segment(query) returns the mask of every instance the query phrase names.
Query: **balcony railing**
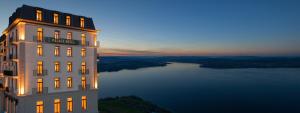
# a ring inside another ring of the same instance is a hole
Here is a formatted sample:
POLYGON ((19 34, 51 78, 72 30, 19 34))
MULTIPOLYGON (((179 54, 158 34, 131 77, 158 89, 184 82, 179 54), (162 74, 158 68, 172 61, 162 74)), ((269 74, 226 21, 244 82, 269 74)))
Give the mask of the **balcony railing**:
POLYGON ((48 75, 48 70, 42 70, 42 73, 38 73, 38 71, 37 70, 33 70, 33 75, 36 76, 44 76, 48 75))
POLYGON ((89 69, 85 69, 85 71, 84 71, 81 69, 78 70, 79 74, 84 75, 89 74, 89 69))

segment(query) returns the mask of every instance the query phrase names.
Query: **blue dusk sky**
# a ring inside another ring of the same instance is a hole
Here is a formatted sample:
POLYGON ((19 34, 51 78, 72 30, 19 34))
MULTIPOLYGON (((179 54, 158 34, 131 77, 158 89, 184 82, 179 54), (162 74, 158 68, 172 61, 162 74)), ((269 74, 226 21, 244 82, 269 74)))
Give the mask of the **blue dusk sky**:
POLYGON ((41 7, 48 9, 92 17, 96 28, 100 30, 98 38, 101 44, 100 55, 180 55, 219 56, 236 55, 271 56, 300 56, 300 0, 202 0, 117 0, 43 0, 20 0, 16 1, 10 0, 1 0, 0 7, 1 14, 0 19, 0 29, 3 31, 8 25, 8 18, 16 9, 24 4, 41 7))

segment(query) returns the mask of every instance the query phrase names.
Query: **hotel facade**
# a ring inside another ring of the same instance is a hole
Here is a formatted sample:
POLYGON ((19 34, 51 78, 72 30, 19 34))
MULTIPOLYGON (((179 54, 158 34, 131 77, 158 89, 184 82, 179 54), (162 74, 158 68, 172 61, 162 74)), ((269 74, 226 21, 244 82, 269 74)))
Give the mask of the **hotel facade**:
POLYGON ((92 18, 51 10, 25 5, 23 5, 16 10, 9 19, 9 26, 4 30, 0 39, 0 113, 71 113, 98 113, 98 106, 97 102, 98 98, 98 86, 97 61, 97 49, 99 46, 97 39, 97 31, 94 26, 92 18))

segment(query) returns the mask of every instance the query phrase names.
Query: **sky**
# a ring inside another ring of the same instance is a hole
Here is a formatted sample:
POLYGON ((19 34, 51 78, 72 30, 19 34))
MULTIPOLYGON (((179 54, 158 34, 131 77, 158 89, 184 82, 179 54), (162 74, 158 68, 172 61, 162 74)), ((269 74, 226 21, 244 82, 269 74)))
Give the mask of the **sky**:
POLYGON ((300 56, 300 0, 203 0, 30 0, 0 0, 0 30, 4 30, 8 25, 8 18, 16 9, 24 4, 41 7, 48 9, 92 17, 97 30, 100 30, 98 37, 101 46, 99 50, 100 55, 107 56, 300 56))

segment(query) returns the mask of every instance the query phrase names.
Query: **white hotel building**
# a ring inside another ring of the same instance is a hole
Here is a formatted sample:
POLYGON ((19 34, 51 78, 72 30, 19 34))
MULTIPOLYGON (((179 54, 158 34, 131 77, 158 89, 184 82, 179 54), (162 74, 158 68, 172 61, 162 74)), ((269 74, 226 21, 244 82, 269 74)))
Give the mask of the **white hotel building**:
POLYGON ((97 50, 99 43, 97 40, 97 31, 94 26, 92 18, 35 7, 24 5, 16 10, 9 19, 9 26, 4 30, 0 39, 0 113, 75 113, 98 113, 97 97, 98 91, 97 56, 97 50))

